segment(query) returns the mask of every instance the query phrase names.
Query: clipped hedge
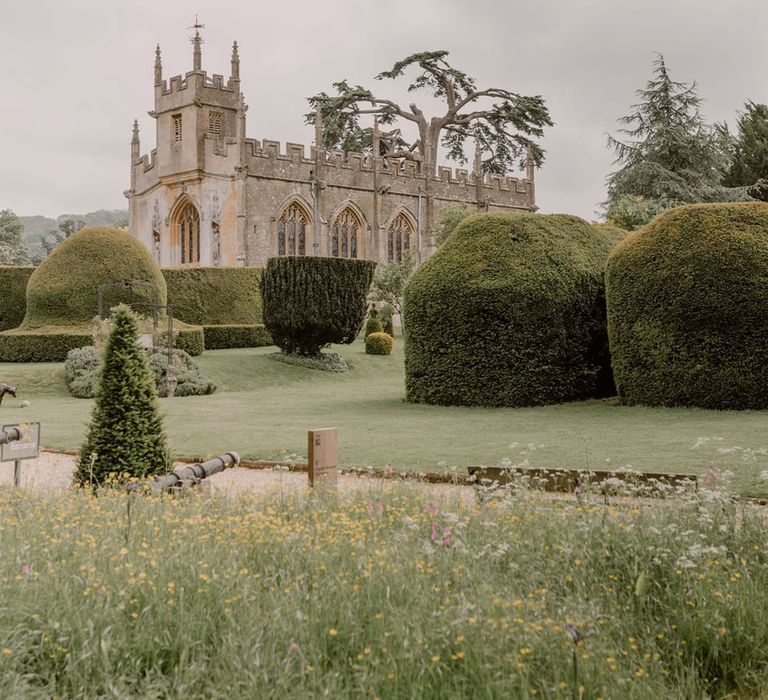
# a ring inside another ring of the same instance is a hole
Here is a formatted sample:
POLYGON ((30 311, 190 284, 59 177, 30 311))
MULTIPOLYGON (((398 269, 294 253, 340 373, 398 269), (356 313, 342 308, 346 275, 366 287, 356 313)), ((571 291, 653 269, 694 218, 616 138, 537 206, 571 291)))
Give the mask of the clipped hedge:
POLYGON ((616 238, 576 217, 564 215, 498 215, 480 214, 465 219, 441 248, 418 269, 407 285, 404 297, 406 388, 408 401, 452 405, 522 406, 556 403, 611 393, 612 387, 607 350, 603 276, 604 265, 616 238))
POLYGON ((200 325, 227 325, 231 324, 246 325, 258 324, 262 322, 262 310, 260 288, 262 268, 254 267, 212 267, 208 268, 174 269, 167 268, 162 270, 168 289, 168 303, 174 308, 174 315, 188 323, 200 325))
MULTIPOLYGON (((61 243, 32 274, 27 285, 26 314, 19 328, 27 330, 48 326, 74 325, 92 320, 97 314, 99 285, 131 280, 147 282, 157 291, 160 305, 166 304, 166 284, 158 266, 142 243, 124 231, 112 228, 89 227, 82 229, 61 243)), ((153 289, 142 287, 109 287, 104 294, 104 310, 119 304, 152 303, 153 289)), ((147 307, 134 307, 137 312, 148 315, 151 310, 147 307)))
POLYGON ((379 355, 387 355, 391 354, 394 345, 394 341, 391 335, 383 332, 372 332, 365 337, 365 350, 366 354, 379 355))
POLYGON ((35 268, 31 266, 8 266, 0 265, 0 331, 18 327, 23 320, 26 310, 26 287, 29 279, 35 268))
POLYGON ((47 326, 44 332, 26 331, 15 329, 0 333, 0 362, 60 362, 64 360, 70 350, 92 344, 93 340, 91 334, 84 330, 78 332, 77 328, 65 327, 55 328, 47 326))
POLYGON ((203 325, 205 349, 221 349, 269 346, 273 344, 271 337, 263 324, 248 325, 244 324, 224 324, 220 325, 203 325))
POLYGON ((366 297, 373 278, 375 263, 371 261, 324 257, 283 257, 269 259, 262 276, 261 287, 265 325, 275 344, 285 353, 316 355, 323 346, 332 343, 351 344, 360 331, 366 314, 366 297))
POLYGON ((768 204, 760 202, 743 203, 690 205, 669 210, 626 238, 610 255, 606 274, 608 323, 614 373, 619 394, 624 403, 669 406, 695 406, 714 409, 768 409, 768 204))

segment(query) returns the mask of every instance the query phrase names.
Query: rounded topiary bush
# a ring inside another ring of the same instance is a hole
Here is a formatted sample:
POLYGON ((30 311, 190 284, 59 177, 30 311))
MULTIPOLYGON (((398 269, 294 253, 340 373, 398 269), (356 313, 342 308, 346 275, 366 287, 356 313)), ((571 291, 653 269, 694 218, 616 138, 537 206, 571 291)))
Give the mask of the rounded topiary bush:
POLYGON ((481 215, 465 218, 445 244, 413 275, 404 292, 406 387, 408 401, 452 405, 521 406, 555 403, 608 394, 613 390, 606 340, 603 273, 605 261, 615 242, 615 235, 592 227, 577 217, 562 215, 481 215))
POLYGON ((614 373, 620 397, 625 403, 670 406, 679 405, 721 409, 768 408, 768 203, 750 202, 744 203, 688 205, 665 212, 617 246, 609 258, 606 278, 609 333, 614 373))
POLYGON ((27 303, 26 314, 20 328, 33 329, 48 325, 63 326, 89 322, 97 315, 99 285, 134 280, 150 283, 153 287, 111 287, 104 290, 104 311, 119 303, 134 304, 145 302, 147 307, 134 306, 135 310, 148 315, 153 297, 153 289, 157 290, 159 304, 165 305, 167 297, 166 284, 159 267, 143 244, 137 239, 125 232, 114 228, 89 227, 82 229, 61 243, 32 274, 27 285, 27 303))
POLYGON ((373 278, 375 265, 372 261, 322 257, 282 257, 269 259, 261 280, 264 323, 274 342, 284 353, 314 355, 323 347, 331 343, 351 344, 361 329, 366 314, 366 296, 373 278))
POLYGON ((394 341, 391 335, 383 332, 374 332, 367 335, 365 341, 365 351, 367 354, 378 355, 388 355, 393 351, 394 341))

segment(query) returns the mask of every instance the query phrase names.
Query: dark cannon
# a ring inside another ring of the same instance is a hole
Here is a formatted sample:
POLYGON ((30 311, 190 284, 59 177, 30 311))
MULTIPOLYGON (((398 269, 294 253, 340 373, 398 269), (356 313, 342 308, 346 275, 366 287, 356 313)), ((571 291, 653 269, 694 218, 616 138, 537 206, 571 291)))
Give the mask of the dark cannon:
POLYGON ((19 428, 10 427, 4 431, 0 431, 0 445, 6 444, 6 443, 19 440, 21 439, 21 432, 19 428))
POLYGON ((222 471, 227 468, 237 466, 241 460, 237 452, 228 452, 223 455, 216 457, 204 462, 175 470, 168 474, 157 478, 150 484, 153 489, 165 491, 180 490, 198 484, 204 479, 222 471))

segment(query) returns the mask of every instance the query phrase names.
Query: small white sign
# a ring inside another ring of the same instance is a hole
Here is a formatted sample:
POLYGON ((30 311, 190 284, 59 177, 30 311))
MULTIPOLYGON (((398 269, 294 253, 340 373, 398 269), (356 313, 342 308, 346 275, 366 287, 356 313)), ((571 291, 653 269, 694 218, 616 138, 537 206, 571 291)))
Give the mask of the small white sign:
POLYGON ((39 447, 40 425, 39 421, 34 423, 22 423, 3 426, 3 431, 7 431, 11 428, 18 428, 21 433, 21 437, 19 440, 6 443, 0 447, 0 461, 4 462, 28 459, 36 459, 39 455, 39 447))
POLYGON ((138 343, 140 347, 147 349, 153 348, 153 334, 140 334, 138 337, 138 343))

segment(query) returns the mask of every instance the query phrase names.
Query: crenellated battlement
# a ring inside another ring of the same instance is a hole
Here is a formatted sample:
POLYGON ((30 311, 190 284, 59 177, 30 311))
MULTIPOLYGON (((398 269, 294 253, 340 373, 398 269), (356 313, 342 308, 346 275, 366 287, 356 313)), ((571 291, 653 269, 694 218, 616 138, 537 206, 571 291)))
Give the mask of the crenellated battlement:
MULTIPOLYGON (((420 161, 402 161, 396 158, 376 157, 366 154, 352 152, 345 154, 340 151, 323 151, 322 167, 331 171, 358 173, 369 175, 373 173, 376 165, 377 174, 386 184, 388 180, 425 180, 420 161)), ((302 144, 265 139, 246 139, 246 155, 251 158, 315 166, 315 146, 306 147, 302 144)), ((523 177, 518 177, 485 173, 480 176, 480 185, 483 189, 504 192, 527 193, 530 181, 523 177)), ((476 174, 462 167, 438 166, 436 173, 432 178, 432 182, 439 182, 448 186, 477 187, 476 174)))
POLYGON ((159 88, 159 96, 166 96, 185 91, 191 86, 216 90, 236 95, 238 91, 234 82, 231 78, 226 83, 222 74, 213 74, 210 76, 204 71, 192 71, 182 75, 177 75, 173 76, 168 79, 162 79, 156 84, 156 88, 159 88))

